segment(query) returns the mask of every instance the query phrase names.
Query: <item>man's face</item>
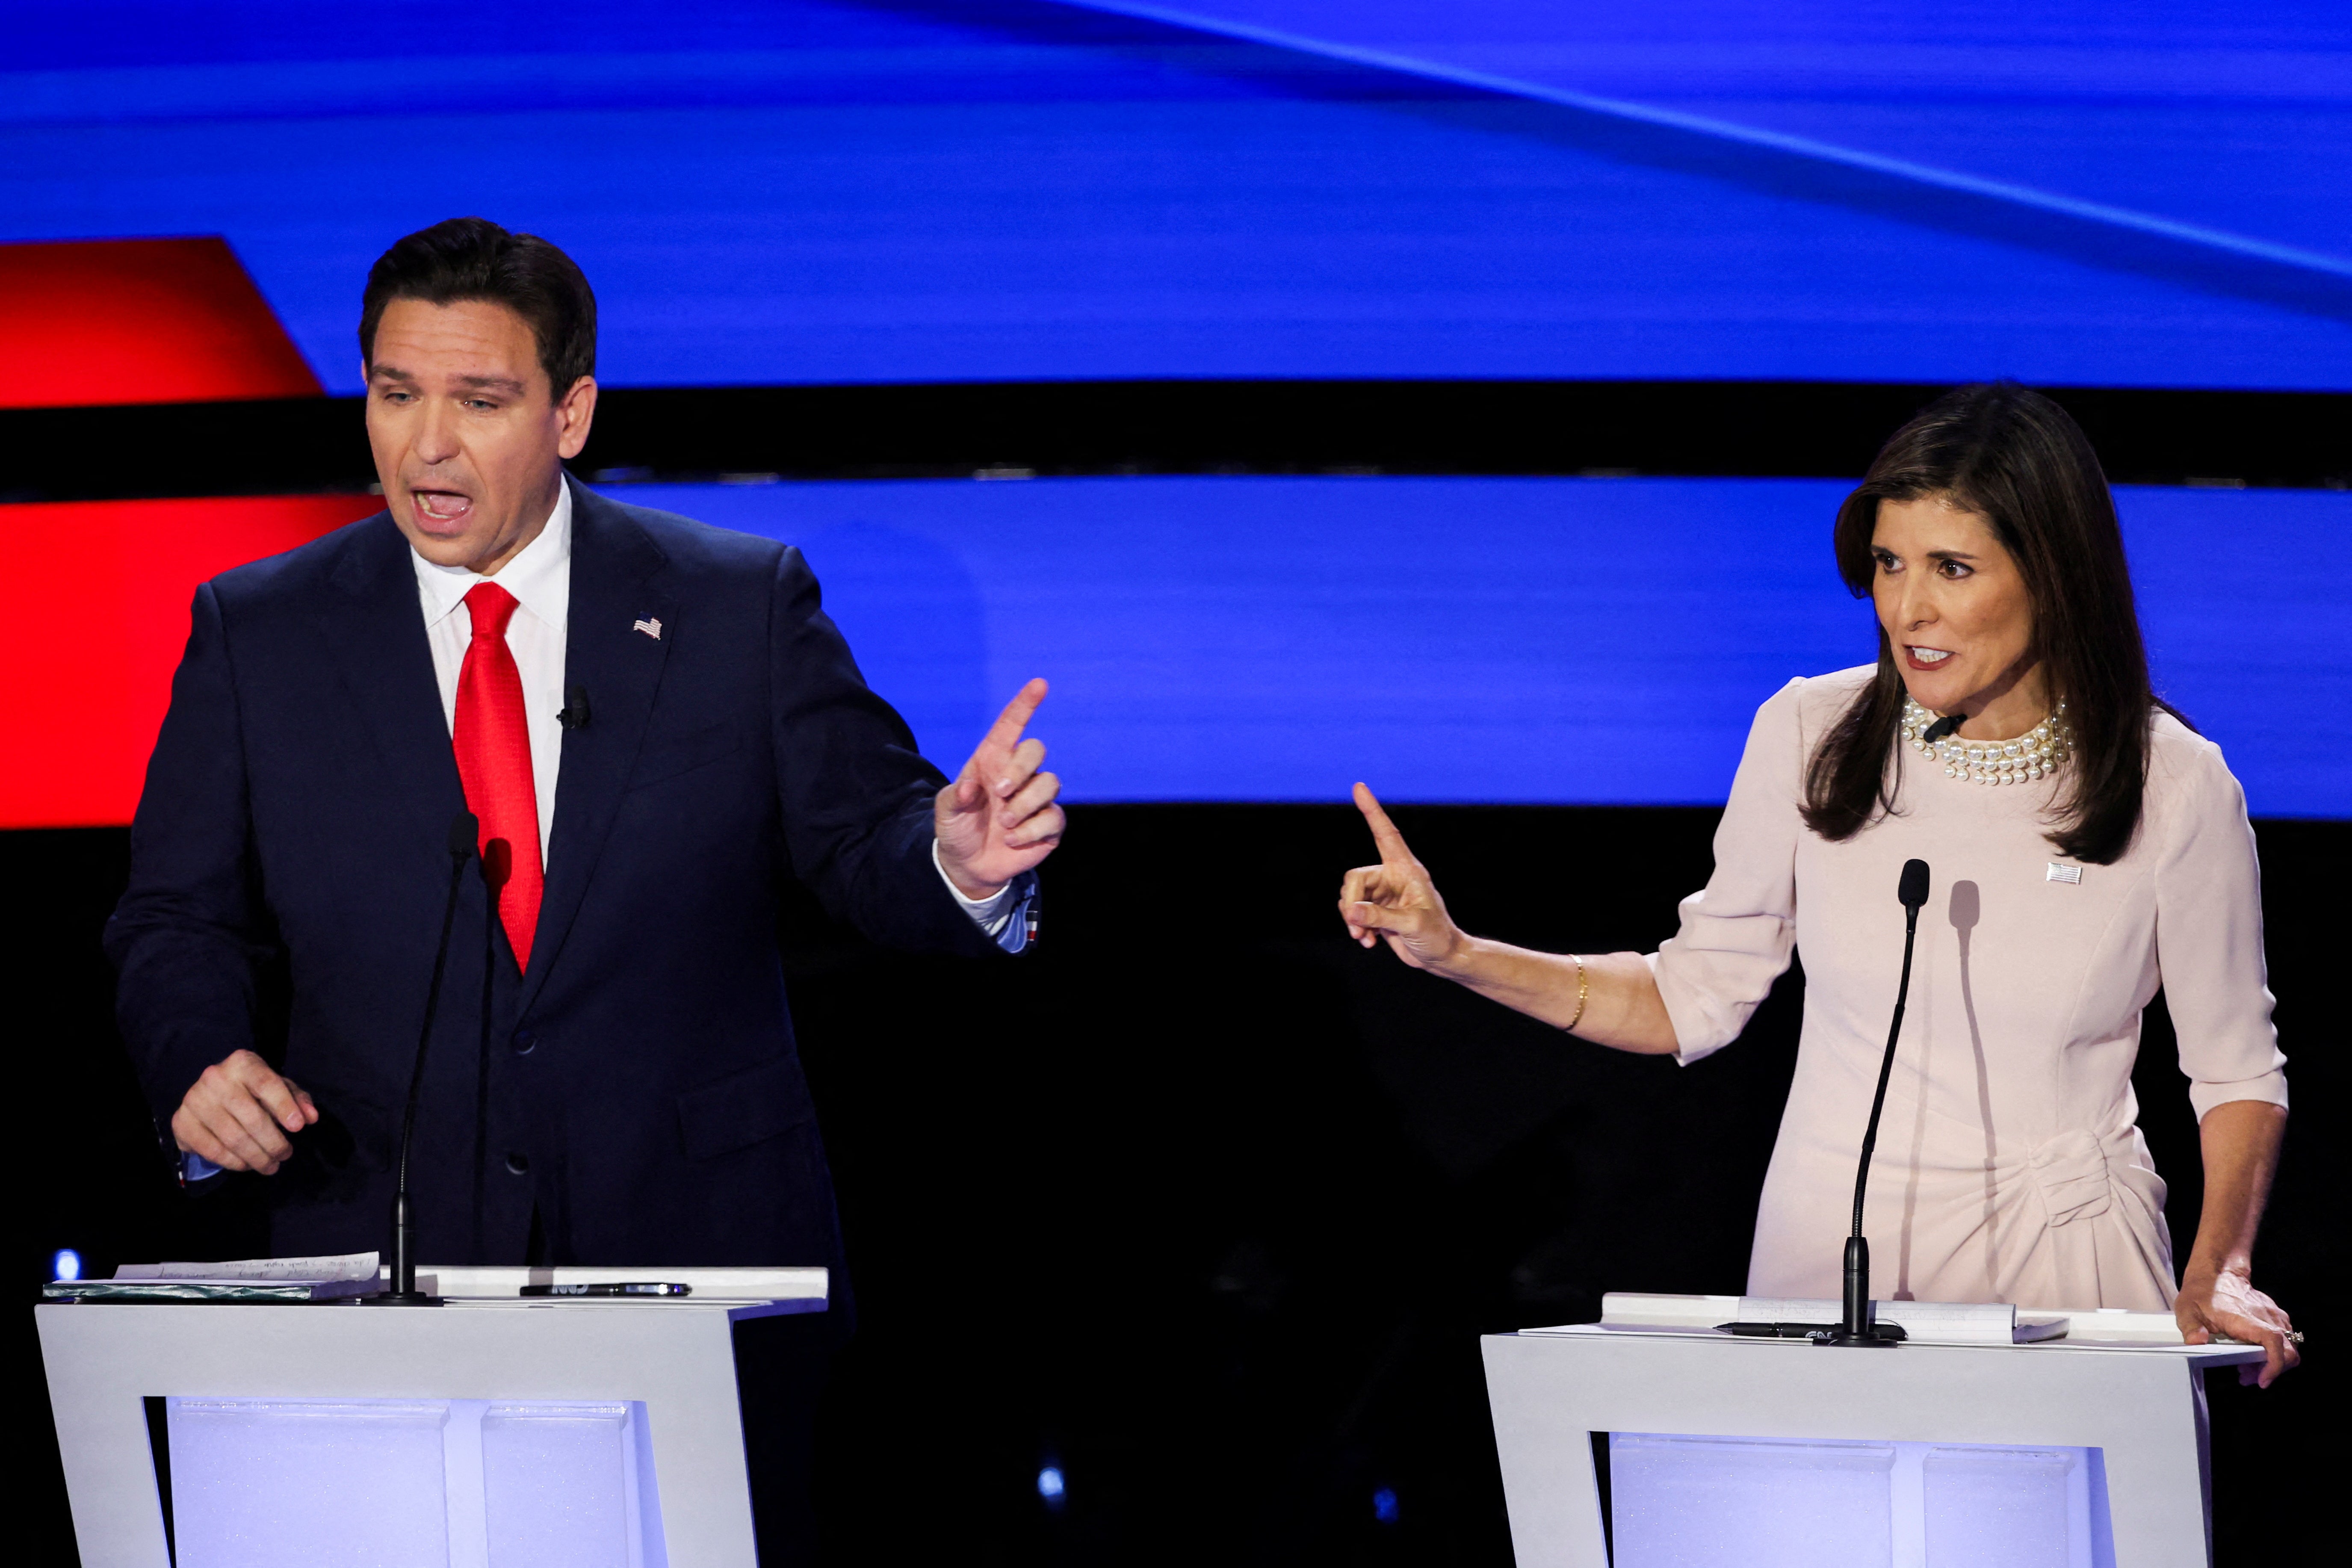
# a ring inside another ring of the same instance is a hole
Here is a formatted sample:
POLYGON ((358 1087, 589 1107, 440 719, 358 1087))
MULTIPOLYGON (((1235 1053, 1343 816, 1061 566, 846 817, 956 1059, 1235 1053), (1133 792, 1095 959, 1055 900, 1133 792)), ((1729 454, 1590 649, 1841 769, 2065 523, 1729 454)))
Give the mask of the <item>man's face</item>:
POLYGON ((436 564, 492 574, 538 535, 554 507, 561 481, 560 460, 577 456, 587 439, 595 399, 595 382, 582 377, 560 400, 554 397, 530 325, 512 309, 492 301, 463 301, 444 305, 397 298, 381 314, 368 366, 367 426, 374 460, 390 515, 417 552, 436 564))

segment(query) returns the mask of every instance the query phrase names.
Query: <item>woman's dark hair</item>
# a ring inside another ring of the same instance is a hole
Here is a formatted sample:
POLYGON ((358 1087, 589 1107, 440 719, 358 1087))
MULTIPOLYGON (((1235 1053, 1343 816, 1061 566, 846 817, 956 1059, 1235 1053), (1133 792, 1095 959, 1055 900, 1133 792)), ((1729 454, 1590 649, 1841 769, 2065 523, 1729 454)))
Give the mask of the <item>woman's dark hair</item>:
MULTIPOLYGON (((2052 695, 2063 700, 2075 743, 2052 816, 2051 843, 2086 864, 2109 864, 2127 849, 2140 818, 2155 711, 2175 711, 2154 697, 2114 502, 2099 462, 2077 424, 2053 401, 2011 382, 1961 387, 1940 397, 1892 436, 1836 516, 1833 546, 1841 575, 1857 598, 1871 596, 1876 568, 1871 547, 1880 502, 1937 498, 1987 519, 2021 571, 2033 613, 2033 644, 2052 695)), ((1875 678, 1826 732, 1808 766, 1802 816, 1812 829, 1832 842, 1851 837, 1888 809, 1905 760, 1895 743, 1906 691, 1882 626, 1875 678)))
POLYGON ((556 246, 534 236, 514 234, 484 218, 461 217, 446 220, 398 240, 372 266, 365 289, 359 335, 364 363, 373 364, 373 341, 384 310, 395 299, 411 299, 440 306, 474 300, 509 306, 530 325, 553 397, 560 400, 580 378, 594 374, 597 309, 593 292, 579 267, 556 246))

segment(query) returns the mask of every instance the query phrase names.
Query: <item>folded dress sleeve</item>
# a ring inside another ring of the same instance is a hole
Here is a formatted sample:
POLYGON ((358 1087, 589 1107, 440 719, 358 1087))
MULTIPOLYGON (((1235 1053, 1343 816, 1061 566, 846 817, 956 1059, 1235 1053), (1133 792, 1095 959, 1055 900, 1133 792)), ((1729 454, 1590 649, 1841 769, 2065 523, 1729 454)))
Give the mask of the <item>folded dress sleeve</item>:
POLYGON ((1758 710, 1714 842, 1715 868, 1706 888, 1681 901, 1681 928, 1649 960, 1677 1039, 1676 1061, 1690 1064, 1734 1041, 1790 961, 1795 937, 1795 851, 1803 823, 1799 814, 1804 741, 1800 730, 1801 697, 1807 681, 1794 679, 1758 710))
POLYGON ((2157 958, 2193 1108, 2200 1121, 2215 1106, 2236 1100, 2287 1105, 2284 1058, 2278 1049, 2263 951, 2258 858, 2242 788, 2212 744, 2181 734, 2161 751, 2149 786, 2175 795, 2155 876, 2157 958))

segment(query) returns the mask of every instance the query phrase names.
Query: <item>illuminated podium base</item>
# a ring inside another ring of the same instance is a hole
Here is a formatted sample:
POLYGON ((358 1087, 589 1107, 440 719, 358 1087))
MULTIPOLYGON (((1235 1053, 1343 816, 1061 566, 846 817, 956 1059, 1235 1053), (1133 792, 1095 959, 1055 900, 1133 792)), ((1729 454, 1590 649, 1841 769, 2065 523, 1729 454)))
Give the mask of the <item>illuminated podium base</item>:
POLYGON ((376 1308, 329 1303, 51 1303, 36 1311, 81 1563, 88 1568, 308 1568, 325 1563, 445 1563, 450 1568, 754 1568, 756 1556, 730 1329, 739 1320, 825 1310, 826 1269, 421 1268, 419 1282, 449 1299, 442 1308, 376 1308), (695 1293, 677 1299, 519 1299, 521 1284, 642 1279, 690 1283, 695 1293))
MULTIPOLYGON (((2210 1533, 2203 1371, 2261 1361, 2259 1347, 2152 1342, 2165 1320, 2102 1322, 2107 1314, 2079 1314, 2067 1338, 2024 1345, 1911 1343, 1889 1350, 1832 1349, 1803 1341, 1733 1338, 1698 1327, 1589 1325, 1486 1337, 1483 1352, 1517 1568, 2207 1568, 2210 1533)), ((1721 1303, 1714 1315, 1728 1321, 1738 1298, 1683 1298, 1721 1303)))

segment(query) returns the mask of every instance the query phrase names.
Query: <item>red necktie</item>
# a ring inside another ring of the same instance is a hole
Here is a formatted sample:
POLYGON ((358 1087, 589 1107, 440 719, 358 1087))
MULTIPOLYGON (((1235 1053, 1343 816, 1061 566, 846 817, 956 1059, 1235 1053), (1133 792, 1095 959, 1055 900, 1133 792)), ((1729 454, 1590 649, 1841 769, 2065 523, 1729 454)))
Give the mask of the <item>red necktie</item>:
POLYGON ((471 619, 471 639, 459 675, 453 734, 454 750, 467 806, 478 818, 485 876, 495 892, 499 915, 519 965, 527 968, 543 890, 539 818, 523 691, 518 668, 504 636, 519 601, 497 584, 483 581, 464 596, 471 619))

